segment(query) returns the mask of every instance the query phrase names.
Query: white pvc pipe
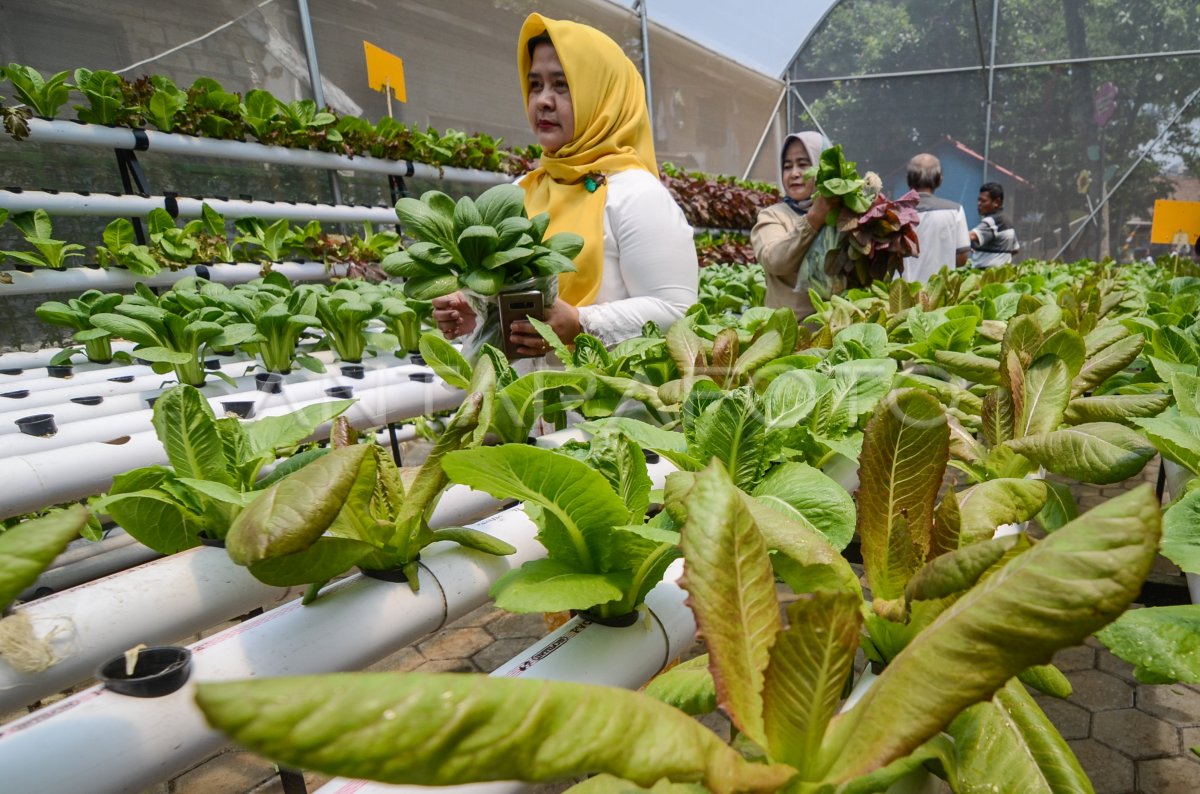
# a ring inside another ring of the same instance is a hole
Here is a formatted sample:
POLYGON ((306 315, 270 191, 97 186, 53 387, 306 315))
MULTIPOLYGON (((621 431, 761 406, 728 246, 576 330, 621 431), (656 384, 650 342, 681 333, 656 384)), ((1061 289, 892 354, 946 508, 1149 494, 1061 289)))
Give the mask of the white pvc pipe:
MULTIPOLYGON (((53 413, 57 427, 92 419, 143 410, 148 406, 148 400, 159 395, 174 385, 172 376, 150 373, 126 382, 106 381, 69 385, 65 387, 31 390, 26 397, 0 399, 0 435, 19 432, 14 422, 21 417, 39 413, 53 413), (103 401, 95 405, 79 404, 71 400, 86 397, 99 397, 103 401)), ((231 386, 221 378, 211 377, 204 387, 198 387, 201 394, 214 400, 229 399, 233 393, 254 388, 254 382, 250 370, 256 362, 251 359, 232 360, 223 357, 216 359, 223 363, 218 371, 238 382, 239 386, 231 386)), ((6 394, 20 393, 25 388, 17 389, 13 386, 6 394)), ((219 403, 214 403, 214 410, 219 410, 219 403)), ((63 384, 71 384, 71 380, 64 380, 63 384)))
MULTIPOLYGON (((24 390, 35 392, 85 384, 101 384, 116 378, 147 376, 154 375, 162 382, 175 380, 173 372, 158 374, 148 365, 138 363, 114 366, 82 362, 74 366, 72 373, 67 377, 53 377, 44 372, 39 374, 36 370, 27 370, 19 379, 0 381, 0 385, 5 391, 24 390)), ((239 351, 234 357, 221 358, 222 362, 236 363, 238 361, 253 363, 254 359, 239 351)))
MULTIPOLYGON (((46 367, 54 356, 61 352, 65 348, 48 348, 40 350, 27 352, 23 351, 16 351, 0 354, 0 370, 24 369, 40 369, 46 367)), ((114 340, 111 344, 113 352, 131 352, 136 344, 123 340, 114 340)), ((0 296, 7 294, 4 290, 13 285, 0 285, 0 296)), ((0 374, 0 384, 7 383, 6 377, 14 377, 0 374)), ((16 276, 20 271, 15 271, 10 274, 16 276)), ((22 273, 19 275, 35 275, 22 273)))
MULTIPOLYGON (((30 454, 138 433, 150 428, 153 412, 145 399, 138 400, 139 394, 112 403, 119 412, 106 414, 105 403, 95 406, 70 404, 44 407, 39 413, 52 413, 59 430, 51 437, 20 435, 5 439, 4 453, 9 456, 30 454)), ((291 406, 299 402, 326 399, 325 390, 337 386, 352 386, 356 392, 407 382, 409 374, 433 371, 416 365, 400 364, 388 368, 367 370, 362 380, 343 377, 335 364, 329 375, 300 370, 283 377, 284 389, 277 395, 256 390, 253 377, 243 375, 235 388, 217 379, 204 389, 210 405, 217 416, 223 413, 222 402, 254 402, 255 418, 275 408, 291 406)), ((0 434, 16 431, 15 420, 30 413, 26 408, 0 414, 0 423, 10 426, 0 434)), ((160 390, 146 397, 152 398, 162 394, 160 390)))
POLYGON ((97 547, 94 554, 68 562, 64 562, 44 571, 27 590, 18 596, 20 600, 27 601, 48 596, 152 561, 164 556, 148 547, 144 546, 121 530, 119 535, 100 542, 82 541, 97 547))
MULTIPOLYGON (((329 223, 363 222, 394 224, 399 222, 393 208, 356 205, 337 205, 209 198, 177 197, 178 218, 196 218, 201 216, 202 205, 206 205, 228 219, 255 217, 270 220, 283 218, 292 221, 317 221, 329 223)), ((147 216, 154 209, 166 209, 167 201, 164 196, 119 195, 98 193, 86 194, 62 192, 24 191, 17 193, 0 189, 0 208, 15 213, 43 209, 52 215, 117 217, 126 216, 147 216)))
MULTIPOLYGON (((84 584, 164 556, 140 544, 119 527, 114 527, 103 540, 96 542, 80 539, 69 544, 67 551, 62 554, 18 597, 18 601, 29 601, 84 584)), ((398 444, 417 438, 416 428, 410 424, 397 428, 395 435, 398 444)), ((263 466, 259 473, 261 477, 267 477, 286 457, 263 466)), ((385 430, 376 435, 376 443, 388 445, 391 439, 385 430)))
MULTIPOLYGON (((132 290, 137 282, 153 287, 168 287, 187 277, 204 274, 209 281, 225 284, 242 284, 261 277, 262 263, 221 263, 200 266, 191 266, 176 270, 165 270, 153 276, 138 275, 122 268, 96 269, 85 267, 73 267, 63 270, 38 269, 31 273, 12 271, 13 284, 0 284, 0 296, 38 294, 98 289, 103 291, 132 290)), ((282 262, 272 264, 272 271, 281 273, 293 282, 308 282, 324 280, 331 274, 324 264, 319 262, 282 262)))
MULTIPOLYGON (((16 611, 30 617, 36 637, 48 640, 62 661, 39 674, 19 673, 0 660, 0 712, 13 710, 89 678, 101 662, 140 642, 150 645, 176 642, 219 623, 286 597, 290 591, 260 583, 245 568, 235 565, 221 548, 197 547, 17 607, 16 611)), ((500 500, 462 486, 452 486, 443 496, 430 519, 431 527, 459 526, 499 508, 500 500)))
MULTIPOLYGON (((677 584, 683 569, 683 560, 676 560, 646 599, 647 611, 640 613, 638 624, 624 628, 611 628, 575 617, 557 630, 498 667, 491 675, 495 677, 515 677, 584 683, 631 689, 640 687, 664 669, 671 660, 680 656, 693 642, 696 632, 694 616, 685 603, 687 593, 677 584)), ((417 794, 436 790, 450 794, 497 794, 527 790, 531 785, 520 781, 506 781, 442 787, 391 785, 338 778, 321 787, 315 794, 417 794)))
MULTIPOLYGON (((25 455, 0 458, 0 482, 6 485, 0 492, 0 518, 37 510, 48 504, 59 504, 107 490, 114 476, 134 468, 166 462, 165 454, 153 430, 118 438, 111 442, 89 442, 25 455)), ((355 392, 356 402, 346 414, 351 424, 358 429, 372 428, 456 407, 461 403, 463 393, 436 379, 430 384, 407 382, 355 392)), ((277 415, 302 407, 303 403, 273 407, 256 415, 277 415)), ((329 431, 327 424, 315 432, 313 438, 320 438, 329 431)), ((306 404, 329 401, 327 397, 306 404)))
MULTIPOLYGON (((146 130, 147 151, 178 155, 212 157, 222 159, 297 166, 310 168, 354 171, 426 178, 439 178, 438 168, 431 165, 363 156, 354 157, 332 153, 264 145, 260 143, 214 139, 146 130)), ((136 149, 136 139, 133 130, 78 123, 70 121, 50 121, 36 118, 29 120, 30 140, 45 143, 83 145, 105 148, 136 149)), ((493 184, 512 180, 506 174, 459 168, 444 168, 446 179, 493 184)))
MULTIPOLYGON (((136 395, 140 401, 173 385, 174 376, 170 373, 161 375, 152 372, 148 368, 137 364, 143 374, 132 375, 132 380, 115 381, 111 377, 104 381, 77 383, 72 379, 58 379, 58 385, 51 384, 46 388, 27 389, 25 384, 33 381, 8 384, 0 395, 0 408, 5 414, 22 412, 26 415, 32 413, 47 412, 28 409, 68 404, 73 398, 99 396, 106 400, 124 395, 136 395), (22 397, 4 397, 5 394, 25 392, 29 393, 22 397)), ((255 361, 244 357, 222 357, 216 357, 221 364, 219 371, 234 379, 244 376, 255 361)), ((221 393, 221 389, 229 390, 229 386, 215 376, 201 390, 205 395, 221 393)), ((37 379, 40 385, 43 379, 37 379)), ((321 356, 324 352, 313 355, 321 356)))
MULTIPOLYGON (((414 594, 408 586, 352 576, 326 588, 318 600, 306 608, 297 600, 192 645, 192 678, 180 691, 158 699, 141 699, 118 695, 96 686, 0 728, 0 768, 13 769, 4 782, 15 790, 137 792, 169 778, 220 748, 224 738, 209 728, 194 704, 194 682, 360 670, 483 605, 492 583, 507 571, 546 553, 536 538, 536 528, 520 508, 501 512, 472 525, 517 547, 516 553, 505 558, 486 555, 444 542, 427 548, 419 572, 420 593, 414 594), (120 747, 120 763, 113 763, 113 747, 120 747)), ((659 464, 650 468, 651 480, 659 487, 670 467, 659 464)))
POLYGON ((139 792, 186 769, 224 745, 223 736, 209 728, 193 701, 196 682, 241 679, 253 676, 300 675, 362 669, 484 604, 492 582, 509 569, 546 553, 534 538, 534 526, 520 511, 510 510, 475 525, 519 547, 511 557, 494 557, 457 548, 426 554, 419 576, 420 592, 414 594, 408 586, 353 576, 329 588, 308 608, 295 601, 192 645, 192 679, 179 691, 158 699, 132 698, 94 687, 0 728, 0 768, 6 769, 5 788, 14 791, 70 792, 75 791, 139 792))

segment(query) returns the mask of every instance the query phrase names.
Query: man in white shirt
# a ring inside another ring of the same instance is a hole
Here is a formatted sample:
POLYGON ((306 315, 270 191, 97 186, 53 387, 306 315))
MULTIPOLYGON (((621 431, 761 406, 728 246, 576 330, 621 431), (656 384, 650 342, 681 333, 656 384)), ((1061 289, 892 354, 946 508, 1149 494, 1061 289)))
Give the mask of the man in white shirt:
POLYGON ((920 198, 917 209, 920 214, 920 222, 916 230, 920 249, 918 256, 905 258, 902 276, 906 281, 924 283, 944 266, 950 268, 965 265, 970 249, 970 239, 964 211, 960 204, 934 196, 933 192, 942 184, 942 171, 940 161, 932 154, 922 153, 912 158, 907 165, 907 181, 910 188, 918 191, 920 198))

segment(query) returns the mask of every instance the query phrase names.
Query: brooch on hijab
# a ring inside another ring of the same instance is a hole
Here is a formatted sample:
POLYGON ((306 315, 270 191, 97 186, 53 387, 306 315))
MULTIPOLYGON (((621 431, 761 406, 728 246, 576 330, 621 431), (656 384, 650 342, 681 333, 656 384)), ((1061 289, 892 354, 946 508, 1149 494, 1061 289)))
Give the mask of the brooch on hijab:
POLYGON ((594 193, 600 185, 606 184, 606 178, 604 174, 597 172, 591 172, 584 176, 584 188, 590 193, 594 193))

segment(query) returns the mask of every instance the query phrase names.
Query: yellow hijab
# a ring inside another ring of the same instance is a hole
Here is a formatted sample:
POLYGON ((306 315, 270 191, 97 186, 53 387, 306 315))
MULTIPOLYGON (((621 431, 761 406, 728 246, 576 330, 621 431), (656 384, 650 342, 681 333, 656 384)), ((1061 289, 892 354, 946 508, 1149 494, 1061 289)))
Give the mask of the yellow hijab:
POLYGON ((545 32, 551 38, 568 83, 575 119, 574 138, 552 155, 544 152, 539 167, 524 177, 525 205, 529 216, 550 212, 549 234, 567 230, 583 236, 585 246, 575 260, 576 271, 559 276, 559 296, 573 306, 590 305, 598 294, 603 272, 603 215, 608 185, 601 184, 589 194, 583 179, 590 174, 608 175, 636 168, 658 174, 642 79, 634 65, 613 40, 596 29, 576 22, 553 20, 533 12, 523 23, 518 44, 519 75, 526 109, 529 100, 528 75, 531 64, 527 41, 545 32))

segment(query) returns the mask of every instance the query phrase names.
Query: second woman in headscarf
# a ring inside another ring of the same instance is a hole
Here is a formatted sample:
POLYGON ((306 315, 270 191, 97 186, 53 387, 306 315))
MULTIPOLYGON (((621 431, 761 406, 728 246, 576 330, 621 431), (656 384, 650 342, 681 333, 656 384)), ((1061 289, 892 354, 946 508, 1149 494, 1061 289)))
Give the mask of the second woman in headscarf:
POLYGON ((819 195, 814 197, 815 180, 805 177, 806 171, 817 162, 821 153, 829 144, 819 132, 808 131, 789 134, 784 141, 780 157, 781 185, 784 195, 782 202, 760 211, 750 238, 758 261, 764 270, 766 285, 765 305, 772 308, 784 307, 791 308, 799 320, 813 314, 813 306, 808 292, 811 277, 824 278, 822 261, 813 268, 805 268, 805 259, 821 234, 827 215, 839 206, 836 201, 819 195))

